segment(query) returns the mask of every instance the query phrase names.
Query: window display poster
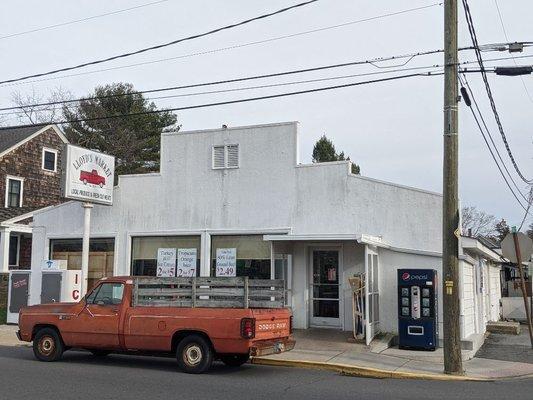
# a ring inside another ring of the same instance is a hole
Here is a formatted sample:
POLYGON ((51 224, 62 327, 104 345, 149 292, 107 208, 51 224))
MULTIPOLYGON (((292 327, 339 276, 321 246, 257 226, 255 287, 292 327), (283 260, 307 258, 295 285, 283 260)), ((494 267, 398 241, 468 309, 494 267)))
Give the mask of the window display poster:
POLYGON ((187 248, 185 249, 178 249, 177 254, 177 277, 196 277, 197 261, 197 248, 187 248))
POLYGON ((157 277, 172 277, 176 276, 176 248, 158 248, 157 255, 157 277))
POLYGON ((217 248, 216 253, 216 277, 236 277, 236 248, 217 248))

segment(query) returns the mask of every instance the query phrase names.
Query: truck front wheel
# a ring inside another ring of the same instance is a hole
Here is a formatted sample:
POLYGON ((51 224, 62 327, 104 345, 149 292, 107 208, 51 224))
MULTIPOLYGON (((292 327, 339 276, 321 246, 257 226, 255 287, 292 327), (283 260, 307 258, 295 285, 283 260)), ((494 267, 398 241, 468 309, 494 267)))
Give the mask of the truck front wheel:
POLYGON ((210 368, 213 361, 213 352, 210 345, 206 339, 199 335, 193 334, 188 336, 187 336, 180 341, 177 347, 176 356, 179 368, 184 372, 196 374, 205 372, 210 368))
POLYGON ((35 336, 33 342, 33 351, 36 358, 41 361, 51 362, 61 359, 64 349, 64 345, 57 331, 51 328, 43 328, 38 331, 35 336))

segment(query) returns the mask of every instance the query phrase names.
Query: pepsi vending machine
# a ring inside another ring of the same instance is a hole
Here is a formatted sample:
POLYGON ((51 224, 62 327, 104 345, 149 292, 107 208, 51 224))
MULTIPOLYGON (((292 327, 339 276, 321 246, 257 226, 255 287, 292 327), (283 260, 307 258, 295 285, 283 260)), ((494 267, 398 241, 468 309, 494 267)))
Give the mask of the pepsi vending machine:
POLYGON ((411 349, 434 350, 437 346, 438 334, 437 305, 437 271, 432 269, 399 269, 397 277, 398 281, 398 291, 399 347, 411 349))

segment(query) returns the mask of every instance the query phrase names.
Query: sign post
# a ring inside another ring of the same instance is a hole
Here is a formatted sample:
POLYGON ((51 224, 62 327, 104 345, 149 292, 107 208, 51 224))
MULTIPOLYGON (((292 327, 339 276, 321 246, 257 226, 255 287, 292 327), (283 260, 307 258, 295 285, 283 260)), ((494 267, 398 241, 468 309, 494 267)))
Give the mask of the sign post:
POLYGON ((82 243, 82 264, 81 275, 82 275, 80 292, 82 296, 87 292, 88 288, 88 275, 90 243, 90 226, 91 212, 93 205, 88 202, 83 202, 82 206, 84 210, 84 227, 82 243))
POLYGON ((531 311, 529 306, 524 278, 524 272, 522 262, 522 260, 530 258, 533 250, 533 244, 530 238, 526 235, 520 232, 517 232, 515 227, 513 227, 512 232, 507 235, 502 242, 501 245, 503 255, 511 261, 516 263, 518 267, 520 276, 520 282, 524 303, 530 338, 531 347, 533 348, 533 331, 531 311))
POLYGON ((94 203, 105 205, 112 205, 113 201, 114 172, 115 166, 115 157, 73 145, 67 144, 64 153, 65 154, 63 168, 62 184, 64 197, 73 200, 81 201, 84 212, 84 223, 82 245, 82 273, 80 295, 84 296, 88 289, 89 254, 90 248, 90 230, 91 212, 94 203))

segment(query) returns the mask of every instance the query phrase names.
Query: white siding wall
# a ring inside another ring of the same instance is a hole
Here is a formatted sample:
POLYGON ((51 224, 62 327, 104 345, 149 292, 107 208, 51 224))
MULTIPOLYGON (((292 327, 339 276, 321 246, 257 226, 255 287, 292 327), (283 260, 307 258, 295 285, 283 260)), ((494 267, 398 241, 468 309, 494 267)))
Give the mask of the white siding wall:
POLYGON ((460 261, 460 273, 462 290, 461 301, 461 308, 460 306, 462 323, 461 330, 461 338, 466 338, 472 334, 476 333, 475 304, 474 296, 475 298, 475 270, 473 265, 465 261, 460 261))
POLYGON ((489 268, 490 290, 490 321, 500 321, 500 311, 501 287, 500 274, 501 266, 492 266, 492 264, 489 268))
POLYGON ((428 255, 419 255, 402 253, 385 249, 379 249, 380 275, 380 327, 382 331, 389 332, 398 333, 398 316, 397 309, 398 305, 397 296, 397 270, 405 268, 422 269, 436 269, 438 274, 438 307, 439 337, 442 337, 442 298, 441 287, 442 277, 441 258, 428 255))

